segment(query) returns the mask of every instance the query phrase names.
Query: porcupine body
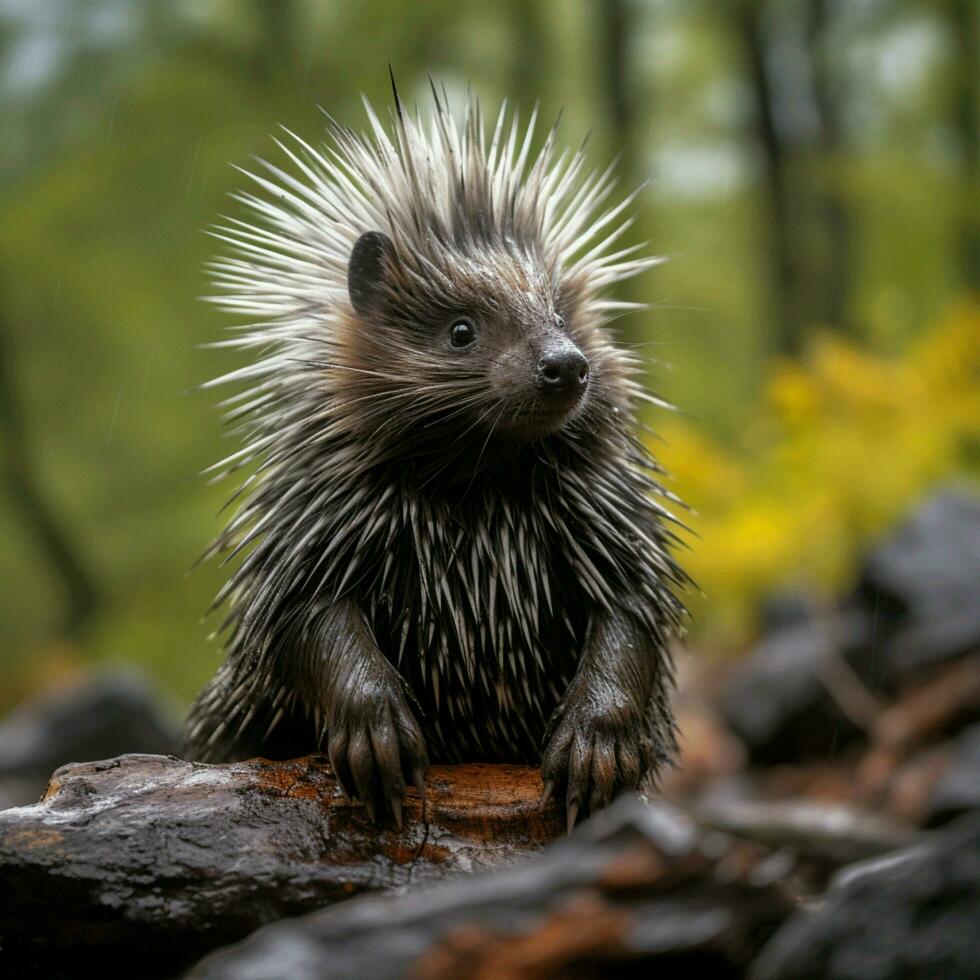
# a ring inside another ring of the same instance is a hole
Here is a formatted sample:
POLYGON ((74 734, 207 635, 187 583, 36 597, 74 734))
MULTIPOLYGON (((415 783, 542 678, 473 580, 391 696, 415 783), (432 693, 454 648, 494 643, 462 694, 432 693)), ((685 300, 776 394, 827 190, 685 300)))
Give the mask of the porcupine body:
POLYGON ((623 305, 604 295, 608 286, 656 263, 616 246, 631 199, 610 205, 611 172, 586 174, 582 152, 557 154, 553 129, 539 154, 530 154, 534 121, 523 131, 502 112, 489 132, 474 104, 457 124, 437 91, 428 125, 396 108, 389 129, 368 109, 369 137, 332 122, 330 146, 318 151, 292 137, 290 171, 266 164, 255 193, 240 196, 254 218, 220 230, 234 253, 214 265, 221 306, 251 321, 227 344, 256 353, 255 362, 214 382, 248 382, 223 405, 246 446, 215 469, 251 473, 236 493, 237 512, 210 551, 239 562, 215 605, 227 603, 227 657, 192 709, 185 732, 186 756, 209 761, 326 751, 341 782, 371 808, 400 817, 406 782, 422 787, 427 760, 541 762, 547 792, 563 794, 571 820, 655 773, 674 751, 668 643, 684 615, 675 591, 685 578, 667 550, 672 541, 656 464, 632 432, 639 387, 633 358, 615 345, 606 322, 623 305))

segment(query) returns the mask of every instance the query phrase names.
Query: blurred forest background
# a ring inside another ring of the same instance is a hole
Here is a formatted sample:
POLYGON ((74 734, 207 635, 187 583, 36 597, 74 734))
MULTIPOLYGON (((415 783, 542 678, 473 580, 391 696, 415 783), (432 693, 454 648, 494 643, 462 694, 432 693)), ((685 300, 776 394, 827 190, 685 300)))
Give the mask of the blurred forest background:
POLYGON ((204 234, 245 180, 228 164, 248 165, 252 155, 280 158, 272 139, 280 123, 316 143, 325 125, 319 107, 360 128, 360 92, 385 107, 391 62, 406 101, 427 102, 426 70, 462 100, 468 82, 491 110, 505 97, 525 114, 537 100, 548 121, 563 107, 562 134, 574 145, 591 129, 590 152, 597 166, 619 153, 624 190, 649 179, 632 236, 671 260, 628 287, 649 309, 618 322, 624 338, 652 357, 651 383, 684 411, 650 415, 673 486, 694 508, 692 550, 684 560, 705 593, 694 597, 694 645, 735 651, 752 636, 768 597, 800 588, 816 597, 847 586, 862 548, 937 484, 975 483, 980 461, 977 3, 971 0, 560 0, 318 2, 311 0, 0 0, 0 638, 0 708, 79 665, 107 661, 139 662, 179 699, 188 699, 215 669, 220 654, 201 618, 223 575, 214 565, 188 571, 215 532, 225 492, 197 475, 225 451, 212 396, 188 391, 231 365, 231 355, 196 348, 219 337, 226 321, 197 298, 208 290, 204 264, 219 245, 204 234))

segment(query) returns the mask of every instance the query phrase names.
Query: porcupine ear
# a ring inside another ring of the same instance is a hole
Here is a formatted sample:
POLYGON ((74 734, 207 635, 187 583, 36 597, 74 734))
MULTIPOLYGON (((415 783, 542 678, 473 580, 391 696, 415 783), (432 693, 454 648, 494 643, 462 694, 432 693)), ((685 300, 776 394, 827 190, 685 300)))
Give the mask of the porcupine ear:
POLYGON ((348 267, 348 290, 351 303, 358 316, 367 317, 378 310, 383 300, 386 270, 386 265, 394 261, 394 247, 390 238, 381 232, 373 231, 360 235, 351 252, 348 267))

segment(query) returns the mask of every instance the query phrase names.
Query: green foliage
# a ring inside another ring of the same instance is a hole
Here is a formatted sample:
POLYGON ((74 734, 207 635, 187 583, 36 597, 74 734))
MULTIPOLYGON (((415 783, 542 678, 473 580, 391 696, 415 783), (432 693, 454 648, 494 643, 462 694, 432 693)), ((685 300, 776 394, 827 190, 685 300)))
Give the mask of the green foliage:
POLYGON ((691 423, 675 422, 662 429, 663 445, 653 446, 676 477, 676 490, 695 511, 685 520, 698 536, 685 564, 705 595, 692 601, 699 631, 729 645, 747 637, 762 600, 771 592, 793 586, 815 596, 834 594, 850 586, 863 548, 925 493, 946 481, 970 480, 976 485, 980 470, 980 307, 965 301, 946 314, 900 358, 882 358, 831 335, 818 336, 804 361, 775 361, 771 367, 763 395, 735 447, 722 447, 691 423))
MULTIPOLYGON (((856 228, 848 309, 858 333, 848 344, 826 334, 804 364, 771 364, 774 340, 767 248, 770 221, 743 62, 732 36, 728 4, 626 3, 626 96, 635 116, 617 129, 607 67, 616 55, 603 31, 603 5, 546 0, 489 4, 384 0, 355 4, 268 0, 114 4, 89 0, 52 7, 51 17, 0 13, 0 104, 7 138, 0 150, 0 330, 38 485, 99 590, 96 614, 78 636, 63 630, 64 587, 12 496, 0 485, 0 636, 0 707, 52 672, 95 661, 140 661, 184 699, 213 671, 219 654, 201 617, 224 574, 211 564, 187 573, 216 530, 224 492, 196 475, 225 449, 211 398, 191 389, 230 366, 226 354, 196 348, 219 337, 226 323, 197 298, 209 290, 203 268, 216 246, 203 232, 221 213, 238 212, 229 194, 245 182, 229 164, 249 165, 251 155, 275 156, 270 137, 282 123, 315 143, 324 123, 318 105, 357 127, 360 91, 385 106, 390 61, 407 104, 427 98, 427 69, 458 98, 470 81, 491 110, 506 95, 525 112, 537 98, 548 121, 565 105, 562 133, 573 144, 594 127, 593 162, 604 165, 626 131, 635 147, 627 180, 650 178, 633 238, 672 259, 632 288, 652 308, 615 324, 655 362, 653 380, 692 420, 669 427, 663 454, 701 516, 689 564, 709 596, 698 610, 702 626, 729 639, 749 626, 757 598, 781 582, 812 578, 825 587, 846 579, 861 542, 931 484, 966 466, 963 423, 953 418, 943 392, 970 382, 925 368, 973 314, 952 313, 946 326, 929 326, 962 290, 957 254, 962 217, 975 192, 953 152, 948 103, 958 78, 942 27, 943 5, 919 12, 897 3, 885 23, 869 21, 843 3, 850 35, 838 54, 849 112, 859 121, 845 150, 824 158, 811 147, 793 157, 792 180, 836 189, 856 228), (933 39, 931 69, 904 86, 885 85, 871 70, 903 27, 933 39), (57 55, 33 81, 22 78, 29 34, 50 42, 57 55)), ((773 2, 778 19, 794 6, 773 2)))

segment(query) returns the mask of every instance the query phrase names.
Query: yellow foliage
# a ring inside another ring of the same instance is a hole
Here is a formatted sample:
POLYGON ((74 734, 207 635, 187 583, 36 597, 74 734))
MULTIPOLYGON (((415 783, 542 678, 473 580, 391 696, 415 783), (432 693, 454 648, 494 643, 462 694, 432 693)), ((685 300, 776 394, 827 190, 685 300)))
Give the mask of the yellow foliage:
POLYGON ((684 563, 705 595, 693 598, 695 628, 730 640, 747 635, 763 597, 779 589, 801 587, 820 595, 848 586, 867 542, 902 516, 921 496, 942 482, 976 478, 980 453, 980 307, 965 302, 952 310, 900 359, 882 359, 836 336, 820 336, 802 361, 775 361, 755 416, 741 445, 727 451, 687 422, 675 421, 660 430, 664 443, 653 446, 674 478, 671 486, 694 510, 686 519, 698 537, 684 563))

